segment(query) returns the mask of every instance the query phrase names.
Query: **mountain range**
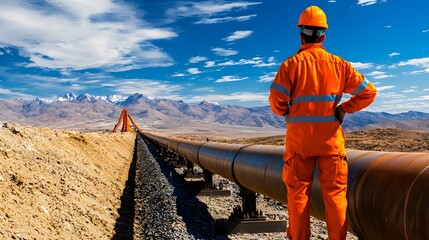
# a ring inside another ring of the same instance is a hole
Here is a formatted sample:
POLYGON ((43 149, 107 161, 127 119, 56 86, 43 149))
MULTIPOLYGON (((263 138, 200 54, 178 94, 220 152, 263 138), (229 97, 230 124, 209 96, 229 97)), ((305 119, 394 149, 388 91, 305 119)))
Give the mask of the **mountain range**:
MULTIPOLYGON (((166 99, 151 98, 139 93, 128 96, 115 95, 109 96, 95 96, 88 94, 75 95, 70 93, 51 101, 39 98, 32 101, 16 99, 10 100, 0 99, 0 121, 7 122, 15 122, 26 125, 53 128, 80 129, 112 129, 117 122, 123 108, 126 108, 140 128, 159 129, 171 129, 183 126, 194 126, 199 125, 207 127, 216 124, 222 126, 242 126, 260 128, 285 128, 285 118, 274 115, 271 111, 269 106, 255 107, 244 107, 232 105, 226 105, 204 101, 196 105, 188 104, 182 101, 166 99)), ((429 113, 412 111, 396 114, 392 114, 384 112, 372 112, 363 111, 353 114, 347 114, 342 126, 346 131, 382 127, 389 127, 419 130, 429 130, 429 113)))

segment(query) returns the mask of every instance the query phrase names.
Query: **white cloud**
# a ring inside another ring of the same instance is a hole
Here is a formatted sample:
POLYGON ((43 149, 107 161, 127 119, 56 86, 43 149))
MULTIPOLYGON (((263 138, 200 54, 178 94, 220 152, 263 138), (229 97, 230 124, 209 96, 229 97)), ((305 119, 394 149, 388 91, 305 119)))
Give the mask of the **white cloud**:
POLYGON ((376 1, 378 0, 358 0, 358 3, 356 4, 363 6, 367 6, 372 5, 378 2, 376 1))
POLYGON ((224 40, 229 42, 245 38, 249 36, 254 32, 250 30, 246 30, 244 31, 236 31, 234 32, 229 36, 223 39, 224 40))
POLYGON ((88 1, 74 0, 64 1, 46 0, 41 4, 35 4, 30 1, 17 1, 7 0, 1 2, 0 13, 0 42, 5 45, 16 48, 21 56, 28 58, 30 62, 27 66, 45 68, 78 70, 94 68, 108 68, 112 71, 122 71, 146 67, 161 66, 169 66, 173 64, 172 59, 158 47, 149 42, 153 40, 170 39, 178 35, 169 28, 154 28, 139 19, 133 8, 122 3, 118 3, 111 0, 100 0, 88 1))
POLYGON ((229 60, 225 62, 217 63, 214 61, 210 61, 206 62, 206 66, 204 67, 219 67, 228 66, 247 65, 253 65, 253 67, 268 67, 275 66, 278 64, 274 62, 276 60, 272 57, 268 57, 268 62, 264 62, 263 58, 259 57, 254 57, 251 59, 240 59, 239 61, 229 60))
POLYGON ((262 4, 262 2, 246 2, 248 1, 240 2, 227 2, 223 0, 208 0, 210 1, 193 2, 189 1, 185 2, 177 2, 176 4, 166 11, 167 16, 174 19, 181 17, 203 16, 212 16, 235 10, 235 11, 245 9, 250 6, 255 5, 262 4))
POLYGON ((425 89, 422 90, 424 91, 429 91, 429 88, 425 88, 425 89))
POLYGON ((220 56, 230 56, 238 54, 238 51, 232 49, 228 49, 222 48, 216 47, 218 48, 212 48, 212 51, 216 52, 214 53, 220 56))
POLYGON ((389 29, 393 26, 391 25, 385 25, 386 30, 387 29, 389 29))
POLYGON ((416 92, 416 90, 412 89, 407 89, 402 91, 404 93, 416 92))
POLYGON ((416 66, 429 67, 429 57, 424 58, 410 59, 406 61, 402 61, 397 64, 397 66, 416 66))
POLYGON ((189 63, 197 63, 202 61, 206 61, 207 59, 207 57, 201 56, 197 56, 193 57, 189 59, 189 63))
POLYGON ((248 79, 248 77, 244 77, 242 78, 235 76, 231 76, 227 75, 229 76, 224 76, 221 78, 215 81, 217 83, 229 82, 242 81, 248 79))
POLYGON ((202 87, 200 88, 196 88, 195 91, 208 92, 214 92, 214 88, 210 87, 202 87))
POLYGON ((8 96, 5 98, 15 98, 27 100, 32 100, 36 98, 35 96, 22 93, 14 91, 12 91, 9 89, 0 88, 0 95, 4 95, 8 96))
POLYGON ((277 72, 273 72, 260 76, 258 82, 271 82, 273 81, 275 76, 277 72))
POLYGON ((183 73, 174 73, 176 74, 172 74, 171 77, 183 77, 186 75, 183 73))
POLYGON ((400 54, 401 53, 393 52, 387 55, 391 57, 395 56, 399 56, 400 54))
POLYGON ((429 32, 429 29, 424 29, 426 30, 422 30, 423 33, 429 32))
POLYGON ((389 89, 395 88, 397 86, 395 86, 389 85, 391 86, 385 86, 377 87, 377 91, 381 92, 382 91, 389 89))
POLYGON ((129 95, 133 94, 137 92, 151 97, 164 98, 180 100, 183 98, 180 94, 176 93, 184 87, 176 84, 169 84, 171 83, 156 80, 142 79, 126 79, 128 80, 116 82, 116 86, 111 89, 119 94, 125 95, 129 95))
POLYGON ((187 69, 188 73, 190 73, 192 75, 199 74, 202 72, 197 68, 189 68, 187 69))
POLYGON ((409 73, 412 74, 416 74, 425 73, 429 73, 429 57, 425 57, 427 58, 422 58, 410 59, 406 61, 402 61, 394 65, 393 66, 393 67, 402 66, 411 66, 423 68, 422 70, 416 70, 409 73))
POLYGON ((205 63, 205 67, 209 68, 210 67, 214 67, 215 65, 215 61, 206 61, 205 63))
POLYGON ((359 69, 365 69, 372 68, 373 66, 373 64, 371 63, 367 63, 355 62, 351 62, 351 64, 354 68, 359 69))
POLYGON ((234 92, 230 94, 220 94, 208 95, 194 96, 186 100, 188 102, 194 103, 195 101, 196 103, 206 100, 204 101, 217 102, 229 102, 227 101, 234 102, 267 102, 268 97, 268 93, 246 92, 234 92))
POLYGON ((370 76, 376 79, 381 79, 385 78, 394 77, 394 75, 389 75, 385 73, 387 72, 376 71, 374 71, 372 72, 364 75, 370 76))
POLYGON ((213 24, 229 22, 234 21, 238 21, 240 22, 247 21, 257 16, 256 14, 251 14, 253 15, 249 15, 234 17, 230 17, 212 18, 203 18, 200 20, 195 22, 195 24, 213 24))

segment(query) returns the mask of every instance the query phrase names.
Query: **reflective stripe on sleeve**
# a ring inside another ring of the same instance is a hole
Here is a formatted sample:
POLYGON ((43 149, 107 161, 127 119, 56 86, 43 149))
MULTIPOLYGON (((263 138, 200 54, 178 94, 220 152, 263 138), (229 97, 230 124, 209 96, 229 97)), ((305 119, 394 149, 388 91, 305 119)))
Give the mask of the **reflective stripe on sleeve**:
POLYGON ((338 102, 341 100, 342 96, 343 95, 321 95, 317 96, 301 96, 297 98, 292 99, 291 101, 291 105, 296 104, 302 102, 338 102))
POLYGON ((289 123, 322 123, 338 121, 336 117, 334 116, 299 116, 289 117, 289 115, 286 119, 286 122, 289 123))
POLYGON ((357 95, 361 93, 367 86, 369 82, 367 79, 363 79, 365 80, 356 88, 352 94, 353 95, 357 95))
POLYGON ((288 97, 290 97, 290 91, 283 86, 274 82, 273 82, 271 86, 271 88, 276 90, 281 93, 287 96, 288 97))

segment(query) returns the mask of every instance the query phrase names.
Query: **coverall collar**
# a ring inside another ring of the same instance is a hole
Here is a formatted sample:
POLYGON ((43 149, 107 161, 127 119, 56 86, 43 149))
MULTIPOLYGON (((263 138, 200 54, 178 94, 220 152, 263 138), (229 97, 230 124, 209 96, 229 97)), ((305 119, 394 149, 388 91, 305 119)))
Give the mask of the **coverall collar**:
POLYGON ((325 50, 326 50, 324 46, 320 43, 305 43, 301 45, 298 51, 298 53, 304 50, 306 50, 312 48, 319 48, 325 50))

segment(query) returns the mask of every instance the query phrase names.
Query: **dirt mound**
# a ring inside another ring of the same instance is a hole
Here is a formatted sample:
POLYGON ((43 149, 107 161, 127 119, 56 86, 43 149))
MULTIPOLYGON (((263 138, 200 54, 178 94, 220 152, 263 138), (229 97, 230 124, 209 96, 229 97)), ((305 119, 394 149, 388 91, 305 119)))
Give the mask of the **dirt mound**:
POLYGON ((132 158, 135 133, 113 134, 100 132, 92 133, 82 133, 71 131, 43 129, 19 126, 15 124, 3 124, 0 130, 0 239, 109 239, 114 235, 115 225, 121 203, 120 199, 128 176, 128 171, 132 158))

